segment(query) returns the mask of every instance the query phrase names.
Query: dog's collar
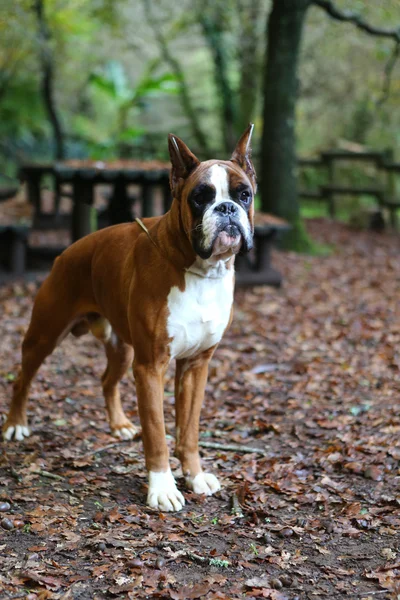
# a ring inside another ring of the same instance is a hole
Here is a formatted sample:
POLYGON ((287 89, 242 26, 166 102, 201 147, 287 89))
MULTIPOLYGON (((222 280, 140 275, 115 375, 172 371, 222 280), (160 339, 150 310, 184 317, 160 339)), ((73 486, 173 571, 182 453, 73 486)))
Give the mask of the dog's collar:
MULTIPOLYGON (((166 258, 157 244, 151 236, 149 231, 148 229, 140 218, 137 217, 133 220, 141 227, 155 247, 156 247, 159 253, 171 263, 170 259, 166 258)), ((193 273, 201 277, 201 276, 203 276, 198 273, 193 273)), ((189 270, 185 269, 183 270, 186 272, 189 270)))
POLYGON ((159 251, 159 249, 156 243, 150 235, 148 228, 145 226, 143 222, 140 218, 137 217, 134 219, 147 235, 151 241, 157 248, 159 251))
MULTIPOLYGON (((216 266, 208 270, 203 269, 200 267, 196 267, 196 263, 190 267, 182 269, 185 273, 189 273, 198 277, 203 278, 208 278, 217 279, 223 277, 226 273, 221 274, 221 269, 216 266)), ((140 218, 136 217, 134 220, 142 229, 156 248, 161 255, 166 258, 157 244, 151 236, 148 229, 140 218)), ((223 261, 226 270, 226 263, 232 258, 230 257, 223 261)), ((167 259, 169 262, 171 260, 167 259)))

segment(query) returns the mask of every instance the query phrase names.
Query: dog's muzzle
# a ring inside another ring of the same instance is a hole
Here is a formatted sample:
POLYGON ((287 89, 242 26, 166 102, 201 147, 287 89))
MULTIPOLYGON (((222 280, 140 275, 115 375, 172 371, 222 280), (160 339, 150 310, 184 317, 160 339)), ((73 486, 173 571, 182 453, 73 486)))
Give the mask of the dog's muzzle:
POLYGON ((230 251, 235 255, 241 250, 248 252, 252 247, 252 234, 247 214, 238 204, 230 201, 226 201, 220 203, 208 210, 203 219, 203 235, 201 253, 205 257, 216 256, 230 251))

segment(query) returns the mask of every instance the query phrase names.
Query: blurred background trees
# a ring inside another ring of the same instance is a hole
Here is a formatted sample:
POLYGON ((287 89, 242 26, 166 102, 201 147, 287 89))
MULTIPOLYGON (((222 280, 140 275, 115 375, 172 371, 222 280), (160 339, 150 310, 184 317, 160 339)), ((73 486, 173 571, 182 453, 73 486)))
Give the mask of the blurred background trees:
MULTIPOLYGON (((250 120, 256 123, 254 145, 260 181, 264 182, 262 203, 265 209, 278 213, 296 224, 299 216, 296 179, 296 155, 313 155, 320 150, 351 142, 380 149, 390 147, 400 155, 400 65, 393 58, 394 39, 370 36, 350 23, 336 22, 310 0, 184 0, 178 4, 160 0, 92 0, 1 0, 0 26, 0 171, 12 175, 21 161, 68 157, 114 158, 119 157, 166 158, 166 133, 174 130, 203 158, 218 156, 226 158, 240 132, 250 120), (282 38, 290 44, 282 50, 282 38)), ((335 0, 334 5, 340 10, 357 12, 367 22, 385 29, 400 25, 399 0, 372 3, 365 0, 335 0)))

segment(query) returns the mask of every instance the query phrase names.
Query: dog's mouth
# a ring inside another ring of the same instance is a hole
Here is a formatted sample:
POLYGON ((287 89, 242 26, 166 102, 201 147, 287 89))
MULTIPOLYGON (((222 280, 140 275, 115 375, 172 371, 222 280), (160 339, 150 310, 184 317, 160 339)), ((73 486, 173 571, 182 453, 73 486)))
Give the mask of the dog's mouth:
POLYGON ((213 243, 212 254, 215 255, 224 254, 230 250, 235 255, 240 249, 242 245, 244 236, 239 225, 233 223, 229 223, 222 228, 217 234, 213 243))
POLYGON ((208 227, 200 226, 197 230, 197 235, 193 235, 193 246, 196 253, 203 259, 208 259, 212 257, 224 258, 226 256, 232 256, 242 252, 248 252, 253 246, 252 235, 250 228, 247 229, 241 221, 232 217, 226 217, 213 222, 208 227))

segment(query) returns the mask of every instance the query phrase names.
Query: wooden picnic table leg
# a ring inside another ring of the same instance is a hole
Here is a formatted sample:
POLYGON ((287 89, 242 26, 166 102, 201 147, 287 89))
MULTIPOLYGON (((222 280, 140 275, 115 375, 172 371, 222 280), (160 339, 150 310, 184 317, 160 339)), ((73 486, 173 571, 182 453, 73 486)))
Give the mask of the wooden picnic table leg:
POLYGON ((92 214, 94 209, 92 207, 94 195, 94 186, 93 182, 76 178, 73 182, 73 200, 72 223, 72 240, 73 242, 89 234, 94 230, 92 214))
POLYGON ((59 221, 60 213, 61 190, 61 186, 57 177, 53 177, 54 185, 54 205, 55 219, 57 223, 59 221))
MULTIPOLYGON (((332 158, 325 158, 324 163, 327 169, 328 180, 328 184, 331 186, 334 186, 335 174, 334 162, 332 158)), ((336 211, 335 202, 333 192, 326 190, 325 193, 325 198, 328 204, 328 210, 330 218, 334 219, 336 211)))
POLYGON ((27 236, 27 230, 21 230, 12 232, 12 239, 11 243, 10 256, 9 269, 13 274, 18 276, 23 275, 26 269, 26 258, 27 236))
POLYGON ((27 193, 28 201, 33 205, 34 209, 34 220, 42 215, 41 196, 41 174, 36 172, 30 172, 26 176, 27 193))
POLYGON ((165 181, 162 186, 163 202, 163 210, 165 214, 170 208, 172 203, 172 197, 169 180, 165 181))
POLYGON ((267 234, 259 235, 256 234, 255 239, 256 258, 255 267, 255 272, 262 274, 265 278, 265 282, 267 282, 271 285, 280 286, 282 282, 282 275, 275 269, 271 265, 271 254, 272 242, 276 235, 276 231, 274 230, 267 234))
POLYGON ((267 270, 270 266, 271 258, 271 247, 272 241, 275 236, 275 232, 273 231, 266 234, 260 235, 255 234, 254 241, 256 254, 255 269, 257 271, 263 271, 267 270))
POLYGON ((118 178, 115 183, 113 189, 113 193, 109 205, 109 212, 111 225, 132 221, 132 216, 129 197, 127 191, 126 181, 122 178, 118 178))
POLYGON ((397 212, 397 207, 390 207, 389 210, 390 217, 390 221, 391 227, 395 230, 397 230, 398 225, 397 212))
POLYGON ((153 184, 143 183, 142 186, 142 215, 145 219, 145 217, 150 217, 154 215, 153 198, 153 194, 154 188, 153 184))
POLYGON ((336 211, 335 202, 334 198, 333 193, 329 193, 328 200, 328 202, 329 214, 332 219, 334 219, 336 215, 336 211))

